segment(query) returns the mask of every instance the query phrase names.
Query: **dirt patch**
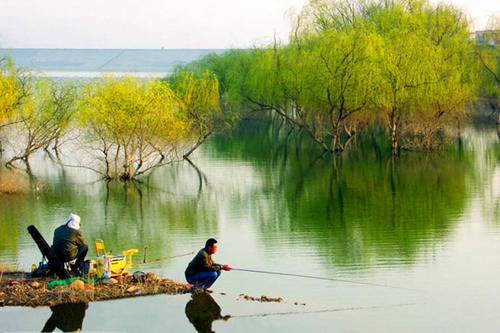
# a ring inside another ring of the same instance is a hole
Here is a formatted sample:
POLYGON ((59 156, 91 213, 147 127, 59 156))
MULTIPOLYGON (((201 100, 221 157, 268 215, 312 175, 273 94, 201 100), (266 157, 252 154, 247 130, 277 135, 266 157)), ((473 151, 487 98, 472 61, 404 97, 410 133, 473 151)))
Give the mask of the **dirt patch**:
POLYGON ((132 276, 126 277, 119 280, 114 283, 106 284, 95 282, 83 283, 82 281, 75 283, 74 280, 71 284, 55 286, 51 289, 48 288, 48 283, 54 279, 41 278, 37 279, 29 278, 23 272, 14 277, 13 274, 5 274, 0 281, 0 306, 28 306, 32 307, 45 306, 53 306, 58 304, 69 303, 91 302, 123 298, 162 294, 180 294, 190 292, 192 289, 184 284, 171 279, 156 278, 139 282, 134 282, 132 276))
POLYGON ((8 170, 4 170, 0 169, 0 195, 5 194, 10 195, 23 193, 27 193, 29 190, 29 186, 26 177, 20 173, 15 171, 8 170))

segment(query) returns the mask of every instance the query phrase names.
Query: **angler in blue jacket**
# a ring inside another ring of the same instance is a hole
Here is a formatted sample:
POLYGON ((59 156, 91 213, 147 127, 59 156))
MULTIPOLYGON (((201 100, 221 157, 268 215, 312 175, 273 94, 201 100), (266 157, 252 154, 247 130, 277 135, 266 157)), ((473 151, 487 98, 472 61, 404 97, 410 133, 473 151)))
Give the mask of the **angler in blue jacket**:
POLYGON ((185 272, 186 280, 196 288, 208 289, 212 285, 221 274, 221 270, 230 271, 231 267, 228 265, 221 265, 214 262, 211 256, 217 252, 217 240, 211 238, 206 241, 205 247, 201 249, 189 264, 185 272))

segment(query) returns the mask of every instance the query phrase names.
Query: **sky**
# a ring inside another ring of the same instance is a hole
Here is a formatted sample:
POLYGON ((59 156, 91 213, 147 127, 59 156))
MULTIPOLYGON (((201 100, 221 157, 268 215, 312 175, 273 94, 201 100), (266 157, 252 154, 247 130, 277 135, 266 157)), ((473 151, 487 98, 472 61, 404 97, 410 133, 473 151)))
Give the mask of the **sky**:
MULTIPOLYGON (((0 0, 0 47, 7 48, 168 48, 194 49, 241 48, 270 43, 274 37, 286 42, 291 26, 291 16, 299 11, 308 0, 134 0, 0 0)), ((464 9, 474 21, 474 29, 483 29, 489 16, 493 14, 500 14, 500 0, 448 0, 464 9)))

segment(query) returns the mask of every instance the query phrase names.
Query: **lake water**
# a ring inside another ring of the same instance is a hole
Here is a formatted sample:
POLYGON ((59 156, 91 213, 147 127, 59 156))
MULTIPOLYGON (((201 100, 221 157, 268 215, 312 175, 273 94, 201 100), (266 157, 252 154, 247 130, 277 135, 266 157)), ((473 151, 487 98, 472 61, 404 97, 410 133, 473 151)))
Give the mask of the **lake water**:
POLYGON ((162 77, 166 75, 176 66, 185 64, 197 60, 210 53, 221 53, 225 51, 221 49, 117 49, 0 49, 0 59, 7 56, 11 57, 16 65, 30 70, 36 76, 59 78, 95 78, 103 75, 120 76, 153 77, 162 77))
MULTIPOLYGON (((287 146, 266 120, 245 121, 231 134, 211 138, 192 158, 195 168, 186 161, 157 170, 141 184, 105 183, 89 171, 59 168, 45 153, 35 156, 32 163, 39 192, 31 194, 0 197, 0 261, 15 263, 26 270, 41 256, 25 228, 34 223, 49 242, 53 231, 72 211, 82 217, 82 230, 89 245, 96 238, 104 239, 107 248, 115 252, 138 247, 137 259, 142 259, 146 245, 148 259, 197 251, 208 237, 218 238, 219 248, 215 260, 236 267, 325 277, 407 288, 401 289, 378 286, 233 271, 224 273, 213 287, 213 301, 232 319, 202 322, 218 332, 305 332, 498 332, 498 319, 500 280, 500 146, 495 129, 467 129, 462 147, 434 153, 407 154, 393 160, 384 145, 361 144, 357 153, 347 151, 342 161, 324 155, 304 139, 292 137, 287 146), (240 293, 256 296, 265 295, 285 298, 285 303, 259 303, 239 299, 240 293)), ((190 332, 196 329, 191 322, 194 307, 189 295, 147 297, 92 303, 87 308, 67 309, 68 313, 83 315, 83 331, 148 332, 190 332)), ((52 313, 49 308, 16 308, 0 307, 0 331, 40 331, 52 313)), ((133 267, 184 281, 183 273, 190 256, 133 267)))

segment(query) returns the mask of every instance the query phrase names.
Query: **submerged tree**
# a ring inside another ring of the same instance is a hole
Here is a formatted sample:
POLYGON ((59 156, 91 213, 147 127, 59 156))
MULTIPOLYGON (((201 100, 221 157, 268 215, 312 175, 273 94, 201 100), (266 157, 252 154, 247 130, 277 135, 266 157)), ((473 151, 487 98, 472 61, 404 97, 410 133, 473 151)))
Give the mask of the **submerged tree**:
POLYGON ((232 92, 222 96, 229 104, 240 105, 242 112, 260 110, 273 114, 298 131, 305 132, 326 151, 341 152, 357 132, 384 124, 391 139, 391 147, 396 154, 399 149, 432 149, 446 140, 448 127, 457 127, 471 98, 475 83, 468 23, 461 11, 451 5, 432 5, 427 1, 379 1, 375 0, 361 1, 315 0, 309 3, 298 16, 288 44, 275 43, 262 49, 227 53, 219 56, 212 56, 197 63, 198 67, 213 71, 218 77, 225 92, 232 92))
POLYGON ((67 86, 58 86, 54 83, 48 80, 38 80, 35 84, 34 88, 23 103, 18 108, 18 110, 14 117, 14 125, 9 129, 11 138, 9 141, 14 155, 6 162, 6 166, 12 166, 15 161, 21 160, 27 163, 29 158, 32 154, 40 149, 50 145, 54 140, 62 135, 67 125, 67 118, 73 107, 74 99, 67 100, 63 103, 61 99, 61 94, 66 95, 71 87, 67 86))
MULTIPOLYGON (((27 73, 20 69, 16 68, 11 58, 0 59, 0 133, 7 128, 7 127, 16 123, 15 117, 16 113, 20 107, 27 99, 31 92, 31 88, 32 82, 31 78, 27 73)), ((0 156, 3 149, 2 146, 2 141, 0 137, 0 156)))
POLYGON ((476 54, 481 66, 480 77, 481 82, 480 89, 481 89, 480 94, 489 100, 491 108, 495 110, 497 114, 496 124, 500 134, 500 47, 500 17, 491 17, 488 26, 489 29, 476 36, 476 54))
POLYGON ((101 154, 101 160, 104 164, 103 176, 108 179, 119 177, 124 180, 130 180, 154 168, 171 162, 177 158, 178 153, 177 148, 180 141, 187 138, 189 126, 181 119, 178 104, 172 90, 167 83, 156 81, 141 81, 130 78, 118 80, 110 79, 97 82, 88 87, 83 100, 80 118, 81 129, 88 139, 101 154))
POLYGON ((208 72, 197 75, 191 71, 179 71, 168 78, 174 91, 178 117, 186 124, 189 129, 189 139, 185 143, 188 147, 188 151, 182 154, 186 158, 190 155, 211 135, 217 130, 218 122, 224 120, 219 105, 219 90, 217 78, 208 72), (194 143, 190 142, 194 139, 194 143))

